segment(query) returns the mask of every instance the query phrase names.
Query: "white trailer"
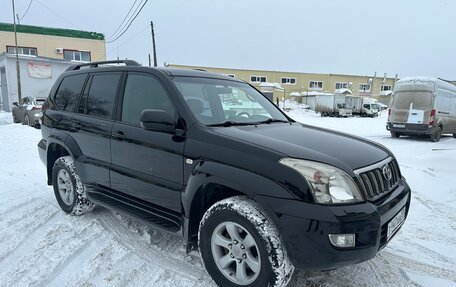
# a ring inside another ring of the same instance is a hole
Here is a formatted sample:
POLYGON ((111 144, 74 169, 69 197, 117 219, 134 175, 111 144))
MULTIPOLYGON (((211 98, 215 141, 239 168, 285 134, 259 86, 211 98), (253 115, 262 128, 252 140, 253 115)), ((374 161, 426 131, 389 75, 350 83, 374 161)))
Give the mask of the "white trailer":
POLYGON ((330 116, 331 117, 345 117, 352 116, 352 109, 346 105, 346 95, 326 94, 328 95, 317 95, 315 98, 315 111, 320 112, 322 117, 330 116))

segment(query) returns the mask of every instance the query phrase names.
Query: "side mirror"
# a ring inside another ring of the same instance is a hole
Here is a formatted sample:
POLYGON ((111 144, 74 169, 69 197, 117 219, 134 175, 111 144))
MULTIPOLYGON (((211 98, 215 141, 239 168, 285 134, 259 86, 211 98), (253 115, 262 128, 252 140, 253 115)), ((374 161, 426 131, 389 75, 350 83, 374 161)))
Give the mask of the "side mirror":
POLYGON ((146 109, 141 113, 140 124, 143 129, 148 130, 166 133, 175 133, 175 124, 173 119, 170 114, 163 110, 155 109, 146 109))
POLYGON ((12 105, 14 106, 18 106, 18 102, 13 102, 12 105))

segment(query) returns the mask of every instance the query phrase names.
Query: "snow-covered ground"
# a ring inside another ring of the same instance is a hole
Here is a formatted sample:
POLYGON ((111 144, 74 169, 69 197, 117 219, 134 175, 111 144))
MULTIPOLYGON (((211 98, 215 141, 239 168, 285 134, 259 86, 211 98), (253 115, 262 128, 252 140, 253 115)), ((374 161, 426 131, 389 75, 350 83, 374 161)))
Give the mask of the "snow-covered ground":
MULTIPOLYGON (((154 228, 149 228, 102 208, 97 208, 91 213, 81 217, 70 216, 61 211, 55 200, 52 188, 46 185, 44 168, 38 157, 36 145, 41 136, 40 131, 20 124, 11 124, 10 114, 0 113, 0 286, 215 286, 206 272, 197 253, 186 254, 181 238, 154 228)), ((289 112, 291 117, 305 123, 356 134, 381 143, 393 151, 397 157, 402 171, 413 190, 411 207, 408 219, 396 237, 373 260, 327 272, 297 272, 289 286, 456 286, 456 139, 445 135, 439 143, 432 143, 423 139, 413 138, 391 139, 385 128, 386 117, 384 112, 379 118, 323 118, 311 111, 296 110, 289 112)))

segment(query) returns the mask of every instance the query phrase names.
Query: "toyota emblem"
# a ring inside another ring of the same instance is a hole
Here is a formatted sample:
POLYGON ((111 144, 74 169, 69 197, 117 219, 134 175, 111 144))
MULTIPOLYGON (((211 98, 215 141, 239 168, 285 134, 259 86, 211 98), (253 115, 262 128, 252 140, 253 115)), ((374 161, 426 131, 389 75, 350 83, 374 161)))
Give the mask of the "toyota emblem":
POLYGON ((386 165, 382 168, 382 172, 384 177, 387 181, 390 181, 392 177, 392 173, 391 168, 387 165, 386 165))

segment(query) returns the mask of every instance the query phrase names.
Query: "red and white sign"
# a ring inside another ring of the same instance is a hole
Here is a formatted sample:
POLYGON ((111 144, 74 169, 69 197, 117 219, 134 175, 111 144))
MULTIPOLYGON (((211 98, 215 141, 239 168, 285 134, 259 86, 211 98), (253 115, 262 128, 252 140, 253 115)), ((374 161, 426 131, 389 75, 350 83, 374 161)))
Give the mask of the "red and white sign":
POLYGON ((28 68, 29 76, 32 78, 46 79, 50 79, 52 76, 52 72, 51 65, 49 64, 39 64, 31 62, 28 62, 28 68))

